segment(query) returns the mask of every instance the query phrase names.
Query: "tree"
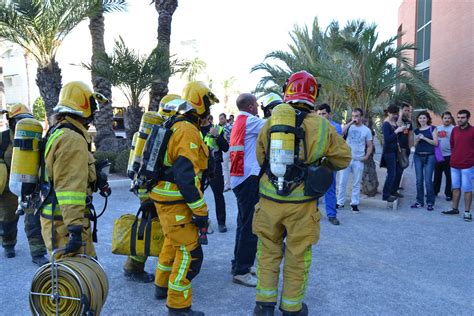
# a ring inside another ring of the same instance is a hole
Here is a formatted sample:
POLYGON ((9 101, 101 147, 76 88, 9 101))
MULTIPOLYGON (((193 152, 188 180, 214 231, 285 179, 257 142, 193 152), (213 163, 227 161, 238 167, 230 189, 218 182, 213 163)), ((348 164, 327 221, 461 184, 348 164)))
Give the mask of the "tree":
POLYGON ((227 113, 229 109, 229 98, 234 94, 238 93, 234 88, 234 86, 237 80, 234 76, 232 76, 227 79, 223 81, 224 99, 223 97, 224 108, 224 112, 227 113))
MULTIPOLYGON (((111 83, 104 78, 98 76, 93 72, 91 72, 92 80, 94 91, 101 93, 108 98, 110 102, 101 106, 99 111, 96 114, 94 124, 97 130, 96 138, 94 139, 97 150, 107 149, 109 150, 113 150, 116 144, 115 134, 112 128, 113 117, 112 102, 112 96, 111 83), (103 148, 108 146, 113 148, 103 148)), ((127 5, 127 0, 97 0, 97 9, 89 16, 89 26, 92 42, 92 51, 91 64, 95 64, 99 62, 98 56, 106 53, 104 39, 105 26, 104 19, 104 13, 115 11, 122 11, 126 9, 127 5)))
POLYGON ((61 70, 56 60, 56 53, 64 39, 78 24, 90 15, 96 0, 31 0, 27 1, 21 0, 10 0, 0 2, 0 37, 19 45, 34 57, 38 65, 36 81, 45 105, 48 118, 52 115, 52 109, 58 103, 59 93, 62 86, 61 70))
POLYGON ((34 102, 32 107, 33 115, 36 120, 43 121, 45 120, 46 113, 45 109, 45 105, 43 99, 40 97, 38 97, 34 102))
POLYGON ((141 118, 143 111, 139 104, 146 93, 151 87, 155 74, 168 69, 171 73, 175 73, 176 65, 174 61, 171 65, 168 57, 160 55, 155 48, 149 56, 141 56, 134 50, 126 46, 121 36, 115 43, 113 51, 111 55, 104 54, 98 55, 98 63, 83 65, 90 70, 97 76, 104 78, 121 91, 127 99, 129 106, 125 114, 125 121, 127 138, 131 141, 134 133, 138 131, 141 118))
MULTIPOLYGON (((316 18, 310 32, 307 27, 301 28, 297 26, 291 35, 293 43, 289 45, 289 52, 278 51, 268 54, 266 58, 274 59, 278 64, 262 63, 253 67, 252 71, 263 70, 268 74, 263 77, 257 87, 257 91, 275 90, 280 88, 291 73, 301 70, 307 70, 320 80, 323 86, 320 101, 329 103, 336 111, 347 110, 358 107, 364 110, 370 128, 376 128, 373 123, 382 119, 382 109, 394 100, 401 99, 409 100, 416 106, 421 103, 438 114, 446 108, 446 102, 432 86, 421 78, 421 74, 412 66, 406 56, 406 52, 415 48, 410 44, 403 44, 396 47, 400 34, 378 43, 378 35, 375 24, 370 25, 363 21, 350 21, 342 30, 337 22, 332 22, 324 33, 320 28, 316 18)), ((378 185, 375 164, 373 156, 366 162, 364 172, 362 190, 364 194, 375 195, 378 185)))
POLYGON ((198 57, 194 58, 194 59, 186 61, 183 62, 183 71, 180 78, 184 78, 188 81, 186 82, 196 81, 198 75, 204 71, 206 70, 207 66, 206 62, 202 60, 198 57))
MULTIPOLYGON (((170 57, 170 47, 171 27, 172 17, 178 5, 178 0, 151 0, 155 4, 155 8, 158 14, 158 27, 157 34, 158 43, 156 49, 159 55, 169 59, 170 57)), ((153 82, 151 87, 150 96, 149 108, 154 111, 158 110, 161 98, 168 93, 168 86, 169 78, 171 75, 171 69, 165 69, 161 70, 154 75, 153 82)))

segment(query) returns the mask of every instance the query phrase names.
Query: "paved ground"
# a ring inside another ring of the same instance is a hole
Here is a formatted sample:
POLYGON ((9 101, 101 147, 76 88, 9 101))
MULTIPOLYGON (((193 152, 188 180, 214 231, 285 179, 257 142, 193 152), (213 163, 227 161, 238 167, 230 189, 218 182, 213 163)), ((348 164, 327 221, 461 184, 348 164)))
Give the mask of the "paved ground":
MULTIPOLYGON (((440 211, 449 207, 443 196, 439 198, 433 212, 429 212, 424 209, 412 210, 408 207, 415 200, 414 169, 408 169, 405 179, 405 198, 401 199, 398 211, 381 208, 361 208, 361 214, 352 214, 348 208, 341 210, 339 215, 342 225, 338 227, 330 225, 324 217, 321 223, 321 240, 313 251, 313 260, 306 299, 311 315, 351 314, 356 315, 380 314, 389 315, 462 315, 473 315, 474 275, 472 271, 474 262, 473 223, 465 223, 460 216, 449 217, 441 215, 440 211)), ((228 209, 228 224, 229 232, 225 234, 215 233, 209 237, 209 245, 204 248, 205 258, 202 271, 193 284, 195 309, 205 311, 207 315, 250 315, 254 304, 255 290, 231 283, 230 266, 235 231, 236 205, 233 192, 225 193, 228 209)), ((122 275, 122 267, 125 257, 111 254, 111 240, 113 220, 122 214, 136 211, 138 202, 128 191, 128 181, 116 180, 112 183, 113 193, 108 210, 100 222, 97 250, 100 260, 106 268, 110 283, 109 296, 102 315, 166 315, 164 303, 153 298, 153 285, 127 282, 122 275)), ((0 255, 0 315, 29 315, 28 293, 31 280, 37 268, 30 262, 25 235, 21 224, 16 259, 6 259, 0 255)), ((210 201, 211 219, 215 219, 212 193, 207 192, 206 199, 210 201)), ((157 259, 152 257, 147 264, 148 271, 154 270, 157 259)))

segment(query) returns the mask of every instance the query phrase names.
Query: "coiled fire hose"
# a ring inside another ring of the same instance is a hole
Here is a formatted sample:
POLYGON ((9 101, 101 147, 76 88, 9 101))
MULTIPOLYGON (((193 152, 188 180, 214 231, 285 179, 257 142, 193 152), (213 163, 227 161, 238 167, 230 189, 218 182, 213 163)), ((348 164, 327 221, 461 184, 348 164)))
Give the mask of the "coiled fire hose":
POLYGON ((32 282, 29 300, 30 305, 30 309, 33 315, 100 315, 101 310, 106 300, 109 286, 107 277, 103 268, 98 261, 91 257, 84 255, 79 255, 74 257, 68 257, 57 260, 52 259, 51 263, 43 266, 37 270, 32 282))

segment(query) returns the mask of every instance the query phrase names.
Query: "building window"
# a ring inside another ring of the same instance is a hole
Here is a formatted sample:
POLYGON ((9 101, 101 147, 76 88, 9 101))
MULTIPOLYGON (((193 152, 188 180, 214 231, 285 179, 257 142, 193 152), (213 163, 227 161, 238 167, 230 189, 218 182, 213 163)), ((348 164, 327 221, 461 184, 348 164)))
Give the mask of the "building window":
POLYGON ((423 79, 427 82, 429 82, 429 76, 430 68, 426 68, 422 70, 421 71, 421 75, 423 79))
POLYGON ((416 65, 418 65, 429 60, 430 58, 431 27, 431 16, 432 0, 417 0, 417 19, 416 23, 417 27, 416 36, 416 65))

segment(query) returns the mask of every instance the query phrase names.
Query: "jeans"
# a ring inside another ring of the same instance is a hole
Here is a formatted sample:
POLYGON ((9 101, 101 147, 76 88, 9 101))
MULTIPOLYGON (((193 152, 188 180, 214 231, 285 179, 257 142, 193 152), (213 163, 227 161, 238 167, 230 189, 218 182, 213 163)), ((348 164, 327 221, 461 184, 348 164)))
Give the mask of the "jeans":
POLYGON ((419 204, 424 205, 425 196, 424 195, 424 188, 426 188, 427 198, 426 196, 426 201, 428 205, 434 205, 435 199, 434 189, 433 182, 433 174, 435 162, 435 158, 434 154, 426 155, 420 155, 415 153, 414 157, 414 161, 416 174, 416 181, 417 195, 416 199, 419 204))
POLYGON ((224 189, 224 179, 222 173, 222 166, 219 162, 216 165, 214 177, 210 181, 210 186, 213 192, 215 202, 215 206, 216 214, 218 225, 225 225, 226 221, 226 208, 225 201, 223 193, 224 189))
POLYGON ((450 156, 445 156, 444 158, 445 160, 441 162, 436 162, 435 164, 434 177, 434 191, 435 195, 438 195, 441 189, 442 175, 444 173, 446 177, 446 181, 445 188, 444 192, 446 197, 452 198, 451 179, 450 156))
POLYGON ((383 153, 383 158, 385 161, 387 168, 387 176, 384 184, 383 191, 383 200, 386 200, 397 191, 398 187, 395 182, 397 178, 404 170, 398 166, 400 165, 397 163, 397 155, 394 151, 393 153, 383 153))
POLYGON ((335 217, 337 216, 336 203, 336 176, 337 172, 333 172, 333 181, 329 189, 326 193, 324 197, 326 213, 327 217, 335 217))
POLYGON ((338 197, 337 204, 341 205, 345 205, 345 195, 347 183, 350 173, 354 174, 353 175, 352 190, 351 201, 351 205, 359 205, 360 201, 360 188, 362 176, 364 168, 364 163, 360 161, 352 159, 350 164, 347 168, 342 171, 342 174, 340 179, 338 197))
POLYGON ((256 257, 257 241, 257 236, 253 234, 252 229, 253 215, 255 210, 255 206, 259 199, 259 180, 257 176, 250 176, 242 183, 233 189, 235 195, 237 200, 238 210, 237 225, 234 252, 234 258, 232 261, 232 271, 233 275, 242 275, 250 272, 250 269, 253 265, 256 257))

